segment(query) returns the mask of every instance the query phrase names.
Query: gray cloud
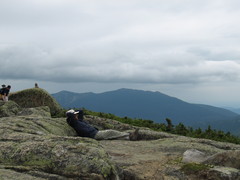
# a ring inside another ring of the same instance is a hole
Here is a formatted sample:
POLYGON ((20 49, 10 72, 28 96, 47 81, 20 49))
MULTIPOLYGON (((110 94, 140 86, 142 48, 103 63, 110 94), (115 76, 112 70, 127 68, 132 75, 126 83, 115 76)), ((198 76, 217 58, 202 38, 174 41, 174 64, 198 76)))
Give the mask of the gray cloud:
POLYGON ((240 79, 240 52, 239 47, 240 27, 238 18, 240 14, 240 3, 236 0, 216 0, 208 1, 174 0, 170 1, 156 0, 149 1, 145 0, 120 1, 110 0, 50 0, 9 0, 0 2, 0 59, 1 63, 0 70, 0 79, 38 81, 52 83, 98 83, 107 84, 118 83, 131 85, 146 84, 156 87, 160 84, 179 85, 187 84, 192 85, 208 83, 214 84, 230 82, 238 83, 240 79))
POLYGON ((16 79, 25 78, 48 81, 57 82, 120 82, 151 83, 197 83, 209 81, 210 82, 228 80, 239 80, 240 72, 240 66, 237 61, 227 60, 222 61, 204 60, 192 54, 184 52, 167 53, 165 52, 156 54, 149 57, 149 54, 129 54, 128 56, 126 51, 123 57, 120 53, 108 52, 103 50, 94 52, 77 49, 73 51, 49 51, 36 47, 16 47, 6 48, 0 51, 1 58, 4 59, 0 67, 1 77, 16 79))

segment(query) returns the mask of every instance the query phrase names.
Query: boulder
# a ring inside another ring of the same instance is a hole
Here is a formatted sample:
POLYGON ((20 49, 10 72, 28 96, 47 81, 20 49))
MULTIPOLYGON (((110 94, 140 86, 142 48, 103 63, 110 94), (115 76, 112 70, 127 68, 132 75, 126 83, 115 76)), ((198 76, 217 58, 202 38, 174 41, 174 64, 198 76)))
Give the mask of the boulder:
POLYGON ((238 150, 230 150, 232 151, 228 151, 215 154, 204 161, 203 163, 209 164, 217 166, 231 167, 232 168, 240 169, 240 151, 238 150))
POLYGON ((46 91, 44 89, 38 88, 30 88, 32 89, 27 89, 13 93, 9 96, 9 100, 11 100, 17 103, 20 107, 25 108, 29 108, 43 106, 48 106, 50 109, 51 115, 54 116, 55 116, 62 113, 63 110, 62 109, 58 102, 46 91))
MULTIPOLYGON (((30 108, 19 112, 19 116, 6 117, 0 118, 0 169, 4 174, 9 170, 17 171, 13 175, 17 175, 17 172, 23 172, 32 176, 33 176, 32 172, 34 171, 38 174, 44 173, 57 175, 62 178, 98 179, 106 179, 117 178, 116 168, 113 162, 110 160, 108 155, 95 139, 77 137, 73 129, 67 125, 65 118, 51 118, 50 115, 49 108, 43 107, 36 108, 30 108)), ((45 175, 45 177, 51 177, 51 175, 45 175)))
POLYGON ((207 158, 206 154, 202 152, 195 149, 190 149, 188 150, 183 153, 183 157, 182 162, 187 163, 199 163, 203 162, 207 158))
POLYGON ((221 167, 216 166, 216 167, 210 169, 208 173, 207 173, 209 178, 213 179, 222 180, 239 180, 240 178, 240 173, 239 169, 232 168, 226 167, 219 166, 221 167))
POLYGON ((7 117, 16 115, 21 109, 19 105, 13 101, 3 102, 5 101, 0 101, 0 117, 7 117))

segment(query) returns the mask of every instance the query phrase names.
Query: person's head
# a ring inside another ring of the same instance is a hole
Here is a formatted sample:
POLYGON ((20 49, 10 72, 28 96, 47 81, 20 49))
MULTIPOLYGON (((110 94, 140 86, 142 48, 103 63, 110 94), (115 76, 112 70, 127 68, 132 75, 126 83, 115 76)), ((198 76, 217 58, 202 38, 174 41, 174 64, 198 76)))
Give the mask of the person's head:
POLYGON ((77 120, 78 120, 79 111, 75 111, 72 109, 71 109, 66 112, 66 116, 69 118, 73 118, 72 117, 77 120))
POLYGON ((79 111, 74 111, 74 116, 77 121, 79 118, 79 111))
POLYGON ((2 88, 5 88, 7 86, 4 84, 3 83, 2 88))
POLYGON ((11 86, 9 85, 6 87, 9 89, 11 89, 11 86))

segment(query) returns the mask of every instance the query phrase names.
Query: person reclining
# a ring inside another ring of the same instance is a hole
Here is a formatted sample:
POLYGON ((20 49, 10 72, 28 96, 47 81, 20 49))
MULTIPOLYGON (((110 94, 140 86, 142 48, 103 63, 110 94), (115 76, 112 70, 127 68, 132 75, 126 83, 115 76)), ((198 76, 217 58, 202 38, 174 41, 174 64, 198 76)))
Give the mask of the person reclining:
POLYGON ((137 140, 138 130, 137 128, 133 133, 131 133, 118 131, 110 129, 106 130, 99 130, 83 120, 83 111, 81 110, 75 111, 72 109, 66 112, 68 126, 69 124, 76 132, 79 136, 83 137, 87 137, 92 138, 98 140, 103 140, 118 139, 133 140, 137 140))

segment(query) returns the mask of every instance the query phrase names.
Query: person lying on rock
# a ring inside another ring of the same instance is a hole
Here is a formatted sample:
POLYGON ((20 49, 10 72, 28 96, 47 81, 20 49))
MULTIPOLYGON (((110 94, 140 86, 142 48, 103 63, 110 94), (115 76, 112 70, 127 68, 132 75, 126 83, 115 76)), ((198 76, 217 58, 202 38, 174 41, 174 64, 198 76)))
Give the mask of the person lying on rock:
POLYGON ((106 130, 99 130, 83 120, 83 111, 81 110, 75 111, 72 109, 66 112, 68 126, 69 124, 76 132, 79 136, 83 137, 87 137, 92 138, 98 140, 112 140, 114 139, 137 140, 138 133, 138 129, 137 129, 132 133, 123 132, 115 130, 110 129, 106 130))

